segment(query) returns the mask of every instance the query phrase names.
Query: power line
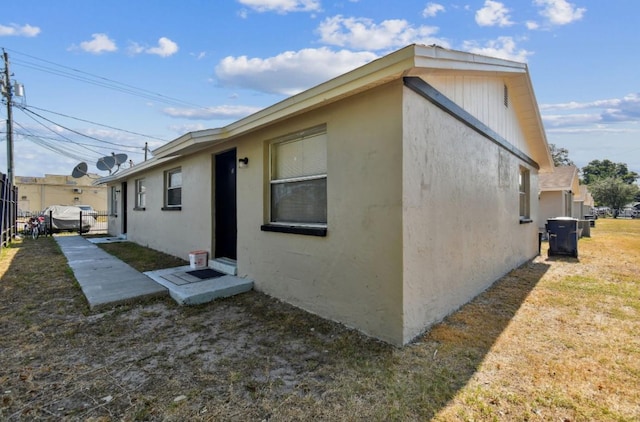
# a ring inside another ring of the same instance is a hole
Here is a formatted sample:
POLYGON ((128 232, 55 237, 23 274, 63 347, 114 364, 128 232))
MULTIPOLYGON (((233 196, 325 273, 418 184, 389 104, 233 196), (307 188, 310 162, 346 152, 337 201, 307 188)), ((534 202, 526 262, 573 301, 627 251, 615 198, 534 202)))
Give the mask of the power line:
MULTIPOLYGON (((66 140, 59 137, 48 136, 40 135, 41 134, 36 135, 30 132, 23 132, 14 130, 14 134, 19 136, 26 137, 36 137, 42 140, 55 141, 70 142, 66 140)), ((121 148, 126 149, 135 153, 141 155, 143 154, 138 151, 142 149, 138 146, 121 146, 121 148)), ((74 141, 73 143, 78 145, 91 146, 95 147, 95 144, 88 144, 80 142, 74 141)), ((0 135, 6 132, 0 131, 0 135)), ((0 142, 4 142, 1 138, 0 142)), ((22 128, 24 126, 19 126, 22 128)))
MULTIPOLYGON (((88 150, 97 154, 101 154, 97 151, 93 150, 93 149, 83 145, 80 145, 73 140, 61 134, 57 133, 47 126, 32 116, 28 114, 21 108, 18 108, 22 111, 26 113, 25 114, 37 123, 42 126, 46 129, 57 135, 62 138, 67 140, 67 141, 77 145, 88 150)), ((100 141, 96 138, 88 137, 88 138, 100 141)), ((56 124, 55 122, 52 122, 46 119, 44 119, 51 123, 56 124)), ((26 130, 24 127, 22 128, 26 130)), ((74 133, 78 133, 76 132, 74 131, 74 133)))
POLYGON ((36 135, 20 124, 16 123, 26 133, 20 133, 23 137, 39 146, 69 158, 73 158, 82 161, 95 161, 106 154, 102 153, 94 148, 100 146, 78 142, 67 137, 53 130, 43 123, 37 120, 35 116, 55 125, 59 126, 81 136, 106 144, 120 146, 124 148, 137 151, 138 147, 120 145, 83 134, 74 130, 67 128, 54 121, 47 119, 35 112, 27 110, 23 107, 19 107, 27 116, 46 129, 56 135, 56 138, 46 137, 36 135), (83 148, 92 153, 88 159, 89 155, 80 155, 75 151, 66 148, 62 148, 61 144, 55 145, 45 139, 53 140, 57 140, 83 148))
MULTIPOLYGON (((42 136, 42 131, 32 132, 20 124, 15 124, 21 129, 17 134, 23 139, 45 149, 69 158, 73 158, 86 161, 87 156, 103 157, 99 150, 108 145, 131 151, 132 154, 140 154, 139 150, 143 149, 145 160, 148 149, 146 141, 144 148, 107 141, 78 131, 54 121, 54 118, 48 118, 35 110, 64 118, 102 127, 132 135, 164 142, 170 142, 165 139, 108 125, 46 109, 7 101, 7 107, 14 106, 22 111, 28 117, 48 131, 52 132, 54 136, 42 136), (69 133, 80 136, 96 142, 101 145, 78 142, 53 129, 52 124, 63 129, 69 133)), ((211 109, 201 105, 162 94, 60 64, 17 51, 8 49, 14 54, 23 58, 13 58, 13 64, 42 72, 117 91, 134 96, 176 106, 186 106, 206 110, 211 109)))
POLYGON ((72 151, 66 150, 58 146, 45 141, 38 136, 32 133, 27 129, 23 126, 16 122, 14 123, 23 129, 24 131, 28 133, 27 138, 28 139, 37 145, 48 150, 64 156, 68 158, 73 158, 80 161, 91 161, 96 159, 94 158, 87 160, 88 155, 83 156, 76 153, 72 151))
POLYGON ((201 105, 172 97, 166 96, 162 94, 111 79, 59 64, 27 54, 9 49, 11 52, 58 67, 67 71, 49 67, 27 61, 13 60, 14 64, 19 65, 36 70, 75 80, 118 91, 132 95, 161 102, 172 105, 187 106, 208 110, 208 108, 201 105))
POLYGON ((26 107, 22 107, 18 106, 19 109, 26 113, 32 114, 50 123, 54 124, 63 128, 64 129, 76 134, 99 142, 108 144, 116 146, 120 146, 122 145, 107 141, 88 135, 82 133, 73 129, 67 127, 51 120, 41 115, 30 110, 26 107))
MULTIPOLYGON (((27 108, 34 109, 46 112, 60 116, 83 122, 88 123, 107 128, 139 136, 151 139, 160 140, 158 141, 168 142, 168 140, 164 139, 127 130, 95 122, 60 113, 45 109, 34 106, 24 106, 27 108)), ((126 145, 122 145, 113 143, 113 145, 118 146, 126 147, 126 145)))

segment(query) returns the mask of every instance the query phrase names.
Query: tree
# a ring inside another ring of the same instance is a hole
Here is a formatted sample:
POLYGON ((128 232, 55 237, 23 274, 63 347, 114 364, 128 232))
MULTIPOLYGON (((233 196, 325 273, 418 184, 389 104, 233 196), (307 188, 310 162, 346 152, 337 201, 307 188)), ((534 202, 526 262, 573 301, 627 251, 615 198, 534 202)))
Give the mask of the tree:
POLYGON ((589 185, 600 179, 611 178, 621 179, 625 184, 633 184, 640 176, 635 172, 629 171, 626 164, 622 163, 615 163, 607 159, 603 160, 593 160, 586 166, 582 168, 583 183, 589 185))
POLYGON ((566 148, 560 148, 553 144, 549 144, 550 151, 555 167, 562 166, 571 165, 575 165, 572 160, 570 160, 568 156, 569 152, 566 148))
POLYGON ((614 218, 617 217, 617 211, 633 200, 640 190, 636 184, 628 184, 619 178, 611 177, 607 177, 597 180, 589 185, 589 189, 597 205, 602 206, 607 206, 614 210, 614 218))

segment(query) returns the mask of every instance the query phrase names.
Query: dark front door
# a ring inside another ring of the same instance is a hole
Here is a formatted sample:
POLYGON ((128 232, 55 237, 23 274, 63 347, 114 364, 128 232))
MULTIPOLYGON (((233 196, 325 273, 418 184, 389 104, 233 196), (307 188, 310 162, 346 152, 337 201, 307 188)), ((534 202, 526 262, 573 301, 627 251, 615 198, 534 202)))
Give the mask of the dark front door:
POLYGON ((236 259, 237 237, 236 191, 236 149, 215 156, 215 257, 224 257, 236 259))

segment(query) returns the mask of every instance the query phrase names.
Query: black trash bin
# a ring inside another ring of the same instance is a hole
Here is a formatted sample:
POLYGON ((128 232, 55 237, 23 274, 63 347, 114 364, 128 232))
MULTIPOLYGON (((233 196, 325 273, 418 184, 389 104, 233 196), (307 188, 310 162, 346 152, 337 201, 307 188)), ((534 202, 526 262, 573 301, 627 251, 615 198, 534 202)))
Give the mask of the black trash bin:
POLYGON ((585 215, 584 218, 589 221, 590 227, 595 227, 595 221, 597 217, 596 215, 585 215))
POLYGON ((548 233, 549 243, 548 256, 561 255, 568 255, 577 258, 578 256, 578 240, 579 236, 578 223, 578 219, 567 217, 556 217, 547 220, 546 228, 548 233))

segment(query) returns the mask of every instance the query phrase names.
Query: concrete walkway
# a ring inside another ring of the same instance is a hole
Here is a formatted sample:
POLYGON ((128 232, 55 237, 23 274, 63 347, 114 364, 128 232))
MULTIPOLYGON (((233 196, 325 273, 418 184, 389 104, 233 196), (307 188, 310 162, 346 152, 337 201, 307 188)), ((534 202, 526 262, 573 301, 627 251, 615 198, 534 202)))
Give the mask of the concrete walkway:
POLYGON ((168 290, 124 262, 116 258, 81 236, 54 236, 63 253, 66 257, 71 268, 88 302, 91 309, 126 302, 133 299, 163 295, 168 295, 168 290))
POLYGON ((236 276, 236 268, 223 261, 209 261, 210 265, 222 272, 215 276, 203 279, 193 276, 190 265, 141 273, 94 244, 123 240, 118 238, 94 238, 90 239, 77 235, 73 236, 54 236, 69 264, 88 302, 91 309, 115 305, 137 299, 162 295, 169 295, 180 305, 193 305, 209 302, 217 298, 232 296, 252 289, 254 281, 236 276))

